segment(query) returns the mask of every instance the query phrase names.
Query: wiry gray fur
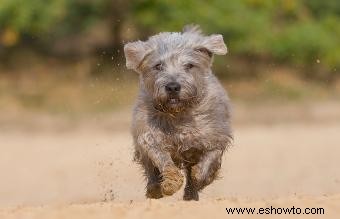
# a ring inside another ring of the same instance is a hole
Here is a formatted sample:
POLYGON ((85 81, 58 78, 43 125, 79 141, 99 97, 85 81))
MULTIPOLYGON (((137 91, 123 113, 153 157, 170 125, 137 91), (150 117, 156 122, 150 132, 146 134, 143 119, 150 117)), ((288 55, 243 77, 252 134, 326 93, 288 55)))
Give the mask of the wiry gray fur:
POLYGON ((150 37, 146 42, 138 41, 126 44, 124 48, 127 68, 138 72, 140 77, 140 90, 133 113, 132 131, 135 148, 135 159, 144 168, 147 181, 146 194, 147 198, 160 198, 166 195, 171 195, 180 189, 183 183, 183 178, 180 169, 185 169, 186 181, 184 200, 198 200, 198 192, 214 180, 221 165, 221 158, 224 152, 231 144, 232 136, 230 125, 230 109, 228 97, 221 85, 211 71, 212 58, 213 54, 223 55, 228 52, 221 35, 203 36, 198 26, 189 26, 181 33, 172 33, 166 32, 150 37), (180 91, 168 89, 171 82, 180 85, 180 91))

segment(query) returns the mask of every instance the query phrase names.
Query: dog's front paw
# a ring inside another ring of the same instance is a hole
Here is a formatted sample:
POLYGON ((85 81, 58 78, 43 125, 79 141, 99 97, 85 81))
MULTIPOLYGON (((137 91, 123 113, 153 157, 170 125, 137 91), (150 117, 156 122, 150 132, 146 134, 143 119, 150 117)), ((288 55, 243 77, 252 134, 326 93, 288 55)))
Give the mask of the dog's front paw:
POLYGON ((213 180, 217 178, 218 176, 218 168, 214 169, 210 168, 208 173, 204 173, 201 167, 197 164, 191 168, 191 176, 193 184, 194 187, 199 191, 203 189, 205 187, 213 182, 213 180))
POLYGON ((173 194, 178 191, 181 187, 183 183, 183 176, 178 168, 174 166, 167 166, 162 173, 162 179, 161 186, 162 194, 168 196, 173 194))
POLYGON ((192 166, 191 172, 191 176, 193 183, 194 187, 199 190, 202 186, 204 181, 204 177, 201 169, 198 165, 193 165, 195 166, 192 166))

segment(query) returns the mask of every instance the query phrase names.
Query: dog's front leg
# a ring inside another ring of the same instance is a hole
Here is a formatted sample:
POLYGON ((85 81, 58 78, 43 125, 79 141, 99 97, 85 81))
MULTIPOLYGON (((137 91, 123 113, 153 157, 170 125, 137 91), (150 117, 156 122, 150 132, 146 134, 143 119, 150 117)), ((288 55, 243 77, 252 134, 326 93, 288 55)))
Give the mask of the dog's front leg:
POLYGON ((221 165, 221 158, 223 154, 222 150, 216 149, 207 152, 203 154, 200 160, 196 165, 192 166, 191 173, 192 180, 194 188, 198 190, 198 191, 202 189, 206 186, 210 184, 217 176, 218 174, 218 170, 220 169, 221 165))
POLYGON ((152 162, 158 169, 161 174, 162 178, 161 183, 161 190, 163 195, 171 195, 178 191, 181 187, 183 183, 183 176, 180 171, 180 169, 176 167, 171 157, 170 153, 159 146, 160 142, 156 141, 154 137, 150 134, 146 134, 143 138, 139 138, 139 146, 152 162))

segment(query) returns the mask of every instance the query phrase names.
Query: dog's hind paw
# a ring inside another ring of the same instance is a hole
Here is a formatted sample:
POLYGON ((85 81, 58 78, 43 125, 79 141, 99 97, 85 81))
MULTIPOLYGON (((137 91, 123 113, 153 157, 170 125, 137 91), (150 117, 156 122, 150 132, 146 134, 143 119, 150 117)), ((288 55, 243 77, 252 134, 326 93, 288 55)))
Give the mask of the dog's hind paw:
POLYGON ((156 199, 162 198, 163 196, 161 189, 160 184, 156 183, 152 184, 150 184, 147 186, 146 195, 147 198, 156 199))

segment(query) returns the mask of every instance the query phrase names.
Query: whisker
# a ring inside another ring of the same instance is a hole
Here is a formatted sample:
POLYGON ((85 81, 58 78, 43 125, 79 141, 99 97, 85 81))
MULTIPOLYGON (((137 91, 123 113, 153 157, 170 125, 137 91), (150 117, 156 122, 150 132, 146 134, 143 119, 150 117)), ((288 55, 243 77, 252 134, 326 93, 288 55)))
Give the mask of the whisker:
POLYGON ((197 94, 196 96, 192 96, 187 98, 181 98, 181 100, 188 100, 192 99, 197 98, 197 94))

